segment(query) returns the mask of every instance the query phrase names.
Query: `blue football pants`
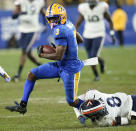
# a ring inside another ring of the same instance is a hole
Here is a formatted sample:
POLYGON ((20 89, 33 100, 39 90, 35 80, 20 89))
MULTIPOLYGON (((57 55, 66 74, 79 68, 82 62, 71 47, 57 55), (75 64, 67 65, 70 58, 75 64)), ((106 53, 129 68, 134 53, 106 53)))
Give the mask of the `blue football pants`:
POLYGON ((65 94, 67 103, 70 104, 74 102, 77 98, 78 85, 80 77, 80 72, 73 74, 75 73, 68 72, 64 70, 61 70, 57 63, 58 62, 49 62, 51 63, 44 64, 42 65, 32 69, 31 72, 36 76, 37 80, 40 79, 58 78, 60 77, 63 80, 64 84, 65 94))

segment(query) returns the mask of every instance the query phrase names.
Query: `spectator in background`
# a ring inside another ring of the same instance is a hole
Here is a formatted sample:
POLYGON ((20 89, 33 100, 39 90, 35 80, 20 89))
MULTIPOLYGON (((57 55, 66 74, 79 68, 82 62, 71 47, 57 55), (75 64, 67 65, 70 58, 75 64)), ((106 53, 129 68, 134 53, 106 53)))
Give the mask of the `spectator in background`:
POLYGON ((112 15, 112 19, 114 27, 115 31, 116 30, 119 42, 119 45, 122 46, 124 45, 124 38, 123 33, 126 27, 127 21, 127 13, 121 8, 120 4, 116 3, 118 4, 116 4, 117 8, 113 13, 112 15))
MULTIPOLYGON (((19 29, 21 33, 21 37, 19 41, 19 45, 21 46, 22 50, 22 54, 21 56, 19 65, 17 74, 11 79, 16 82, 20 79, 20 76, 22 71, 27 57, 35 64, 37 65, 37 66, 41 64, 41 63, 37 61, 37 59, 33 56, 31 52, 33 44, 34 44, 37 38, 38 34, 39 30, 40 32, 39 19, 39 13, 41 13, 44 19, 44 17, 45 13, 43 9, 44 5, 44 1, 42 0, 15 0, 15 7, 16 5, 14 12, 12 16, 13 19, 19 18, 20 23, 19 28, 19 29)), ((45 19, 44 20, 45 22, 45 19)))

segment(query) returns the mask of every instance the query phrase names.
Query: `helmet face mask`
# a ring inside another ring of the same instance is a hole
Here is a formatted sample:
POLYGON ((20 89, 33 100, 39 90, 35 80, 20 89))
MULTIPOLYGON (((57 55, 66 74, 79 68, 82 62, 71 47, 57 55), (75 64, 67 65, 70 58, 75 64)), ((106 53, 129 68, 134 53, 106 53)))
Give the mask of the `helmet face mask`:
POLYGON ((67 20, 67 16, 66 11, 64 7, 62 5, 58 4, 55 3, 55 4, 50 5, 47 9, 46 13, 46 17, 47 21, 50 25, 53 23, 55 24, 53 25, 61 24, 65 24, 66 20, 67 20))
POLYGON ((49 24, 51 28, 51 29, 55 26, 59 24, 60 24, 60 16, 56 15, 58 16, 46 17, 46 19, 47 19, 49 24))
POLYGON ((103 104, 98 100, 89 100, 84 102, 83 102, 81 106, 80 105, 80 110, 83 115, 89 118, 93 121, 95 121, 95 120, 100 118, 101 117, 106 116, 104 115, 108 114, 108 112, 104 104, 103 104))
POLYGON ((48 17, 45 18, 48 20, 48 23, 53 23, 60 24, 60 16, 58 15, 54 16, 48 17))

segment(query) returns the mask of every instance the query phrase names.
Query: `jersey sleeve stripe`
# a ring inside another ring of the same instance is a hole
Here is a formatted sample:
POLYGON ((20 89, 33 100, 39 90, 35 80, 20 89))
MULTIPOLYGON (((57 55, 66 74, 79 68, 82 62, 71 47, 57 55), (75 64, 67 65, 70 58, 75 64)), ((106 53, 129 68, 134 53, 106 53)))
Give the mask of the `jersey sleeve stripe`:
POLYGON ((74 100, 78 99, 77 98, 78 86, 79 81, 80 77, 80 72, 79 72, 75 74, 74 83, 75 84, 74 87, 75 87, 74 90, 74 100))

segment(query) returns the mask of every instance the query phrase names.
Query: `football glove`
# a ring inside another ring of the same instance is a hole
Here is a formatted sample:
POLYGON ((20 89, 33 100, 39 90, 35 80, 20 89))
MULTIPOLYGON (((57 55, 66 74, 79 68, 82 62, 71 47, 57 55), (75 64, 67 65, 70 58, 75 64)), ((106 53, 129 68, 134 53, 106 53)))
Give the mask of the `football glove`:
POLYGON ((111 29, 110 34, 112 40, 112 44, 115 44, 116 43, 116 39, 114 35, 115 34, 113 29, 112 31, 111 29))
POLYGON ((43 46, 39 46, 38 48, 37 46, 37 53, 40 58, 40 55, 43 51, 43 46))
POLYGON ((78 118, 81 124, 85 126, 87 126, 85 124, 86 118, 82 116, 79 116, 78 118))

